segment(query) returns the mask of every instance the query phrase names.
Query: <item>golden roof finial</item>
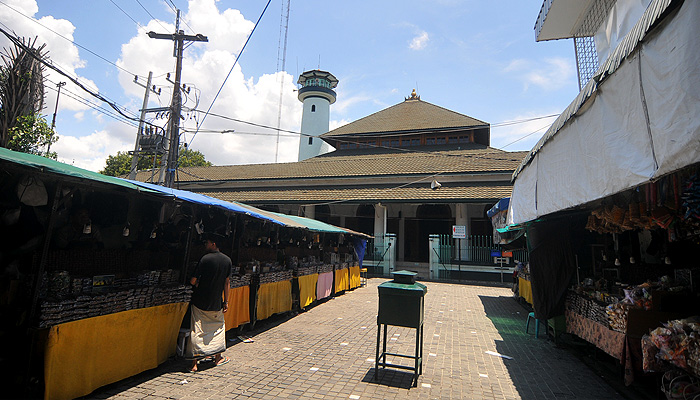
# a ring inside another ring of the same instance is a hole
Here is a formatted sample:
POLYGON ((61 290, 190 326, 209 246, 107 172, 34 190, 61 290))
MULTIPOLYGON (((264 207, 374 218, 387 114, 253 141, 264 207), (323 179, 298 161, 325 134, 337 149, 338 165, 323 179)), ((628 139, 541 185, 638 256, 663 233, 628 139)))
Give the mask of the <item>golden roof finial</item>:
POLYGON ((406 101, 411 100, 420 100, 420 96, 417 95, 415 89, 413 89, 410 97, 406 97, 405 99, 406 101))

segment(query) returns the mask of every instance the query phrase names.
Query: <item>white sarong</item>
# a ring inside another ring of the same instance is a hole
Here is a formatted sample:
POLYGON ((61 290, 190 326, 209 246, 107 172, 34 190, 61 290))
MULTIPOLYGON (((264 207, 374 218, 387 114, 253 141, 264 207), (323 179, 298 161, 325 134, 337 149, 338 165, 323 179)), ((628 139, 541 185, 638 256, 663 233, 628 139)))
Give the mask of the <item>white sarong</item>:
POLYGON ((210 356, 226 351, 225 328, 225 323, 223 311, 204 311, 191 304, 191 330, 190 339, 187 343, 185 355, 187 359, 195 359, 203 357, 210 356))

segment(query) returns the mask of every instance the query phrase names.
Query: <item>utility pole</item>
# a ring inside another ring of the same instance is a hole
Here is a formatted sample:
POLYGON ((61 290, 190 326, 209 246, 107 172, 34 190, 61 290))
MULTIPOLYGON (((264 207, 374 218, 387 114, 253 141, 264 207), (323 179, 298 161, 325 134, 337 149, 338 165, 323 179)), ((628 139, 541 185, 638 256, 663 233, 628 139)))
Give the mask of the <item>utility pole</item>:
POLYGON ((181 110, 182 106, 180 89, 182 61, 184 46, 184 41, 193 41, 208 42, 208 38, 200 34, 194 35, 185 35, 183 30, 179 30, 180 15, 180 11, 178 8, 176 20, 176 32, 172 34, 161 34, 153 32, 147 32, 150 38, 171 40, 174 41, 174 55, 176 62, 175 80, 174 84, 169 127, 169 134, 166 170, 163 185, 167 187, 173 187, 175 171, 177 167, 179 144, 179 124, 181 116, 181 110))
MULTIPOLYGON (((53 138, 53 132, 55 127, 56 117, 57 113, 58 103, 60 96, 61 88, 66 85, 66 82, 60 82, 56 84, 58 89, 57 92, 57 97, 55 106, 55 110, 53 115, 51 129, 51 139, 53 138)), ((51 144, 51 140, 50 140, 48 145, 47 148, 47 154, 49 153, 51 144)))
POLYGON ((129 179, 133 180, 136 176, 140 149, 140 139, 143 133, 143 129, 145 117, 147 110, 146 108, 148 104, 149 95, 151 91, 159 96, 160 90, 156 91, 155 86, 151 87, 152 81, 152 73, 150 70, 149 73, 146 85, 144 85, 138 82, 138 76, 134 76, 134 83, 146 89, 145 92, 136 138, 134 152, 132 158, 131 167, 129 175, 129 179))

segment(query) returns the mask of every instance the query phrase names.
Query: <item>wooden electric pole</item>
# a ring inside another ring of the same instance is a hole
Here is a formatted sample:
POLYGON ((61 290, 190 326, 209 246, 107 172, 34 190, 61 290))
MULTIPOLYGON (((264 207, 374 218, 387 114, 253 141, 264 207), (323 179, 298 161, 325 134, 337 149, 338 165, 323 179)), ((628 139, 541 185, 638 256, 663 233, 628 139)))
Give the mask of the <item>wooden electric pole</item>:
POLYGON ((200 34, 194 35, 185 35, 183 30, 179 30, 180 14, 180 10, 177 10, 176 25, 176 32, 172 34, 161 34, 153 32, 147 32, 150 38, 171 40, 174 41, 174 55, 176 62, 175 80, 171 105, 171 111, 169 127, 169 134, 165 175, 162 184, 167 187, 173 187, 174 180, 177 167, 179 144, 179 124, 181 116, 182 101, 181 100, 181 78, 182 60, 185 41, 193 41, 208 42, 208 38, 200 34))

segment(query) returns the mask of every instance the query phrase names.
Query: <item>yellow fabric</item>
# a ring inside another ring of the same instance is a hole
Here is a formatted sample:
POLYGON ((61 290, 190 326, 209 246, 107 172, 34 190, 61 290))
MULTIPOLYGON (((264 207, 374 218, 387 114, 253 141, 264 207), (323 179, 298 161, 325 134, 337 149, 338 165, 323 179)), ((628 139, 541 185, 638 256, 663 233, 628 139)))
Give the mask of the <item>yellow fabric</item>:
POLYGON ((261 284, 258 290, 257 305, 257 319, 260 320, 265 319, 274 314, 289 311, 291 311, 292 302, 291 285, 291 280, 290 280, 261 284))
POLYGON ((351 266, 353 267, 349 267, 349 288, 352 289, 359 287, 360 287, 361 283, 360 276, 360 267, 358 266, 351 266))
POLYGON ((335 294, 349 289, 349 279, 348 270, 346 267, 345 269, 335 270, 335 294))
POLYGON ((298 280, 300 292, 300 307, 303 308, 313 303, 316 299, 316 287, 318 280, 318 273, 309 275, 299 276, 298 280))
POLYGON ((518 280, 519 296, 523 298, 528 304, 533 304, 532 291, 531 282, 519 277, 518 280))
POLYGON ((250 322, 250 286, 244 286, 240 287, 229 289, 229 298, 228 309, 224 315, 225 319, 225 326, 227 331, 246 323, 250 322))
POLYGON ((173 303, 154 307, 132 310, 60 324, 50 328, 46 345, 44 362, 45 384, 44 398, 53 400, 70 399, 86 395, 98 388, 156 367, 170 356, 175 354, 177 338, 183 317, 188 307, 188 303, 173 303))

